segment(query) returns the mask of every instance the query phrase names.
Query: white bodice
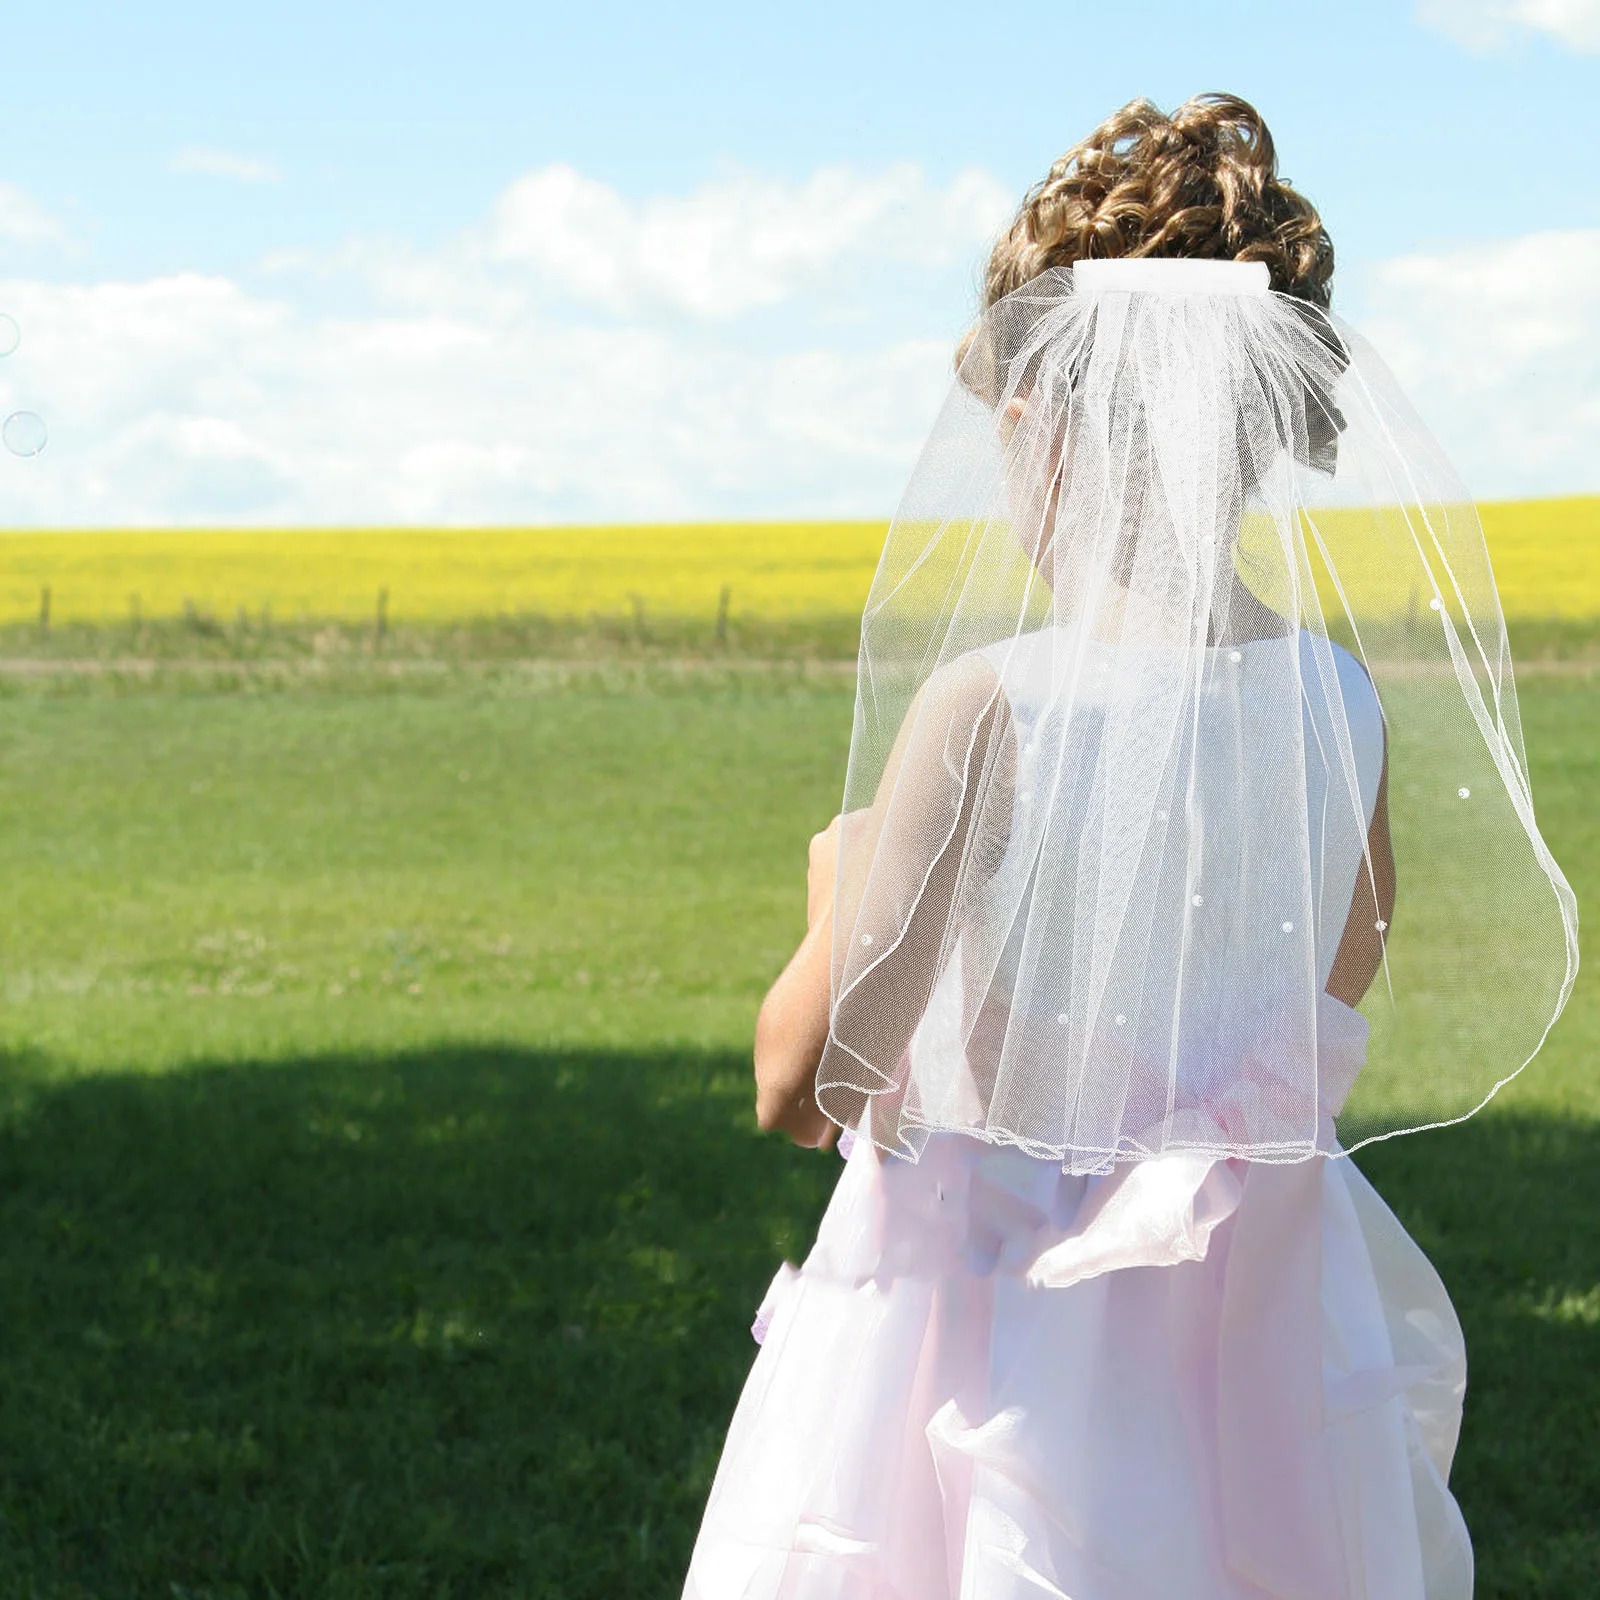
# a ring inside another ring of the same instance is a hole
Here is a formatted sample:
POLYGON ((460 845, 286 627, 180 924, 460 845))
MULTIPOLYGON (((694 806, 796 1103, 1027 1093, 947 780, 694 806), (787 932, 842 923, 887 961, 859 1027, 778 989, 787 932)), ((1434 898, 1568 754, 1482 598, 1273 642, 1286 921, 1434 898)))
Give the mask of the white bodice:
MULTIPOLYGON (((1298 634, 1305 761, 1306 845, 1309 849, 1319 985, 1327 981, 1349 913, 1383 770, 1385 739, 1381 709, 1369 676, 1350 652, 1335 644, 1328 647, 1337 677, 1337 703, 1324 691, 1310 634, 1298 634), (1342 776, 1341 731, 1346 729, 1354 783, 1342 776), (1350 798, 1352 786, 1359 794, 1360 816, 1350 798)), ((1267 639, 1208 649, 1197 714, 1196 792, 1207 793, 1213 772, 1225 772, 1230 783, 1238 767, 1239 704, 1252 696, 1252 663, 1266 654, 1292 648, 1288 639, 1267 639)), ((1073 635, 1068 629, 1048 629, 988 648, 982 653, 1001 679, 1020 751, 1026 752, 1042 724, 1062 701, 1063 664, 1073 658, 1073 635)), ((1092 717, 1100 697, 1116 691, 1107 679, 1116 648, 1089 640, 1070 695, 1076 717, 1092 717)), ((1030 805, 1028 763, 1019 761, 1016 805, 1030 805)), ((1226 881, 1225 862, 1213 868, 1226 881)))

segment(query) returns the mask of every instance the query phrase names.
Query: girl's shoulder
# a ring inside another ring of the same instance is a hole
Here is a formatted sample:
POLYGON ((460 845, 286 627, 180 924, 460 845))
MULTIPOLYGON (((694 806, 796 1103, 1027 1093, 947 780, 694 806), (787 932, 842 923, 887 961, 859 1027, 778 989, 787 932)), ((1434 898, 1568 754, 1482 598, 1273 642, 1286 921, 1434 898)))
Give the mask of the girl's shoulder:
MULTIPOLYGON (((1084 638, 1078 628, 1052 625, 1010 636, 955 658, 934 675, 949 691, 968 697, 989 695, 997 682, 1016 711, 1025 715, 1030 708, 1058 700, 1065 679, 1081 680, 1081 688, 1092 701, 1097 683, 1095 670, 1103 654, 1114 654, 1120 647, 1084 638)), ((1318 723, 1328 720, 1336 703, 1357 747, 1383 750, 1384 714, 1370 675, 1358 657, 1343 645, 1307 629, 1233 645, 1208 647, 1209 656, 1276 655, 1280 670, 1288 670, 1295 653, 1307 713, 1318 723)))
POLYGON ((1302 629, 1299 636, 1302 682, 1306 685, 1308 706, 1316 714, 1319 697, 1325 704, 1329 696, 1313 696, 1309 687, 1322 682, 1328 677, 1324 662, 1331 663, 1339 703, 1354 741, 1364 737, 1375 738, 1381 748, 1384 731, 1384 721, 1380 699, 1370 674, 1358 657, 1341 644, 1302 629))

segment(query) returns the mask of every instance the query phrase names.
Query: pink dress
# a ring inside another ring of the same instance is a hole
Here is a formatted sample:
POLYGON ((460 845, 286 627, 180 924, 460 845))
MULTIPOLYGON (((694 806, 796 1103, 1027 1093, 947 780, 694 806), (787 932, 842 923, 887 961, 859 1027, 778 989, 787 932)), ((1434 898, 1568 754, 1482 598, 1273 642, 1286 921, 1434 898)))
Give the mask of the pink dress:
MULTIPOLYGON (((1447 1482, 1466 1382, 1462 1335, 1441 1281, 1382 1200, 1347 1158, 1271 1166, 1176 1154, 1077 1178, 1016 1149, 943 1133, 915 1164, 856 1141, 806 1263, 781 1268, 755 1322, 760 1350, 731 1424, 684 1590, 687 1600, 1471 1600, 1472 1548, 1447 1482)), ((1335 1112, 1364 1059, 1366 1021, 1325 995, 1318 1027, 1326 1113, 1335 1112)), ((1382 723, 1364 673, 1344 657, 1341 686, 1352 731, 1363 727, 1364 788, 1375 795, 1383 748, 1382 723)), ((1329 841, 1354 887, 1360 842, 1329 841)), ((1025 686, 1006 685, 1020 716, 1027 716, 1025 686)))

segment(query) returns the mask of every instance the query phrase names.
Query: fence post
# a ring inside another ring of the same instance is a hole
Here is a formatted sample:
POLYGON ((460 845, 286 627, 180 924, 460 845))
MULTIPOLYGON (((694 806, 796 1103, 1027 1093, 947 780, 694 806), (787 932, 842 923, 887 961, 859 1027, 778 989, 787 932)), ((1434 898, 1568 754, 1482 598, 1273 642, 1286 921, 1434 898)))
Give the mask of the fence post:
POLYGON ((724 584, 720 591, 716 615, 715 632, 716 643, 720 646, 725 646, 727 642, 728 617, 731 594, 731 586, 724 584))
POLYGON ((643 598, 640 594, 635 592, 630 594, 633 610, 633 616, 635 636, 638 643, 642 644, 646 642, 645 608, 643 598))
POLYGON ((375 625, 375 641, 381 643, 386 635, 388 627, 387 611, 388 601, 388 591, 386 586, 379 588, 377 598, 375 625))
POLYGON ((47 584, 41 587, 40 597, 39 624, 41 633, 45 635, 49 634, 51 622, 51 587, 47 584))

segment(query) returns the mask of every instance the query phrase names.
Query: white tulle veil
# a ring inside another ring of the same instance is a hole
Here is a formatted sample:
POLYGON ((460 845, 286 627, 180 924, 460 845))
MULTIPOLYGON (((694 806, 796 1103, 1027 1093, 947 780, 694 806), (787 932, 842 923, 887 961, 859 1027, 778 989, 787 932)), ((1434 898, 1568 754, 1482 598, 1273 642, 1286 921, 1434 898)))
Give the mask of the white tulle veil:
POLYGON ((834 918, 832 1017, 816 1093, 829 1117, 913 1158, 933 1130, 968 1131, 1088 1171, 1177 1149, 1271 1161, 1294 1160, 1468 1115, 1534 1055, 1576 974, 1575 902, 1535 823, 1502 614, 1476 510, 1378 358, 1350 328, 1306 302, 1271 292, 1261 264, 1138 259, 1050 270, 991 307, 976 330, 890 529, 864 616, 834 918))

